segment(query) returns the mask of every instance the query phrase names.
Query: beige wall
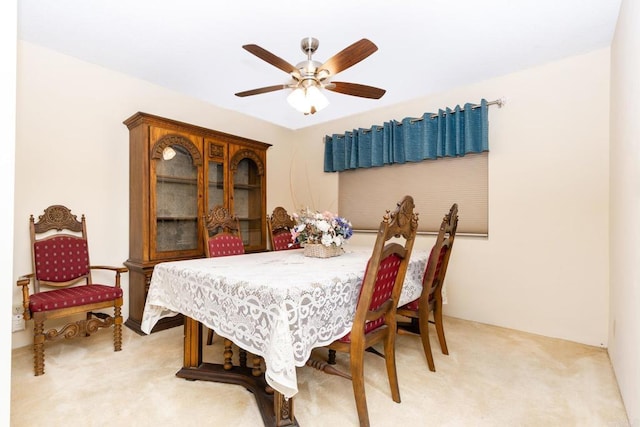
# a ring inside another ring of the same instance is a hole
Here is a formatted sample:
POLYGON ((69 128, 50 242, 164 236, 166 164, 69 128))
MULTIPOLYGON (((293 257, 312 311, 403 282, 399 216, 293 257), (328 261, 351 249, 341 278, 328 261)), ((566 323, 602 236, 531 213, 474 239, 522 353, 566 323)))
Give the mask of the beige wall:
POLYGON ((17 30, 17 1, 5 1, 0 3, 0 56, 3 60, 0 66, 0 140, 2 140, 3 154, 0 158, 0 198, 6 207, 0 210, 0 226, 3 238, 0 244, 0 281, 5 284, 0 291, 0 327, 0 397, 0 426, 9 425, 10 421, 9 413, 11 386, 10 380, 11 374, 11 315, 12 304, 13 280, 13 221, 14 175, 15 165, 14 156, 15 144, 16 60, 17 42, 16 38, 17 30))
POLYGON ((638 103, 640 96, 640 2, 632 0, 623 0, 612 48, 611 87, 611 179, 610 183, 611 193, 610 209, 611 271, 610 323, 609 353, 631 424, 635 426, 640 425, 640 371, 637 364, 640 359, 640 264, 638 260, 640 241, 640 226, 638 220, 640 216, 639 186, 640 178, 640 107, 638 103))
MULTIPOLYGON (((310 167, 300 169, 295 182, 300 196, 310 174, 313 182, 323 182, 312 191, 313 198, 323 206, 335 207, 338 175, 320 173, 324 135, 382 123, 386 120, 420 116, 425 112, 460 103, 505 97, 507 102, 504 108, 490 107, 489 204, 489 239, 461 237, 456 240, 447 278, 449 303, 444 312, 449 315, 599 346, 607 346, 608 292, 608 172, 609 49, 602 50, 574 57, 404 104, 344 119, 298 132, 297 158, 310 167)), ((423 237, 416 245, 427 248, 433 242, 431 237, 423 237)), ((372 240, 373 236, 358 236, 362 240, 372 240)), ((464 221, 464 212, 460 212, 460 221, 464 221)), ((403 195, 399 186, 397 199, 403 195)))
MULTIPOLYGON (((40 212, 47 204, 61 202, 87 214, 94 262, 119 264, 128 258, 128 134, 122 121, 138 110, 273 143, 268 155, 268 210, 277 205, 337 210, 337 175, 322 173, 323 135, 410 116, 469 101, 506 97, 505 108, 490 107, 489 238, 458 238, 448 278, 449 315, 596 345, 607 345, 608 293, 608 145, 609 49, 605 49, 455 90, 300 131, 289 131, 181 96, 170 91, 27 43, 19 43, 16 174, 14 277, 29 270, 27 223, 29 214, 40 212)), ((27 332, 13 334, 13 347, 29 344, 27 332)), ((423 236, 417 244, 427 248, 432 238, 423 236)), ((15 305, 21 302, 16 288, 13 299, 15 305)), ((367 240, 370 236, 356 236, 356 240, 367 240)))

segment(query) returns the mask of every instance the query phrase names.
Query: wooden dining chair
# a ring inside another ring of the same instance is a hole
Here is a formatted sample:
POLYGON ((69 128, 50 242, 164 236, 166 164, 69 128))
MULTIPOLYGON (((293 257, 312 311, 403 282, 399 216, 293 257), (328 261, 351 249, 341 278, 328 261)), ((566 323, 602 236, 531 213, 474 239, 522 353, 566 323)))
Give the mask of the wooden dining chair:
POLYGON ((244 254, 245 251, 240 229, 240 223, 238 217, 231 214, 229 210, 221 205, 217 205, 211 209, 205 217, 203 234, 205 241, 205 252, 207 257, 211 257, 226 256, 244 254))
MULTIPOLYGON (((345 352, 350 354, 350 375, 340 375, 350 377, 352 382, 360 426, 370 426, 364 386, 364 357, 366 349, 378 343, 383 342, 385 363, 393 401, 400 403, 400 397, 395 360, 396 310, 413 246, 418 224, 418 215, 414 211, 414 202, 412 196, 405 196, 394 211, 385 214, 379 228, 371 257, 367 264, 358 300, 353 324, 350 332, 345 336, 329 344, 329 364, 335 364, 335 352, 345 352)), ((333 367, 324 371, 335 374, 337 370, 333 367)))
MULTIPOLYGON (((216 257, 236 255, 240 255, 245 253, 243 241, 241 235, 240 225, 238 217, 231 214, 229 210, 223 206, 217 205, 212 208, 205 217, 203 234, 205 241, 205 252, 207 257, 216 257)), ((212 344, 214 331, 209 328, 207 339, 207 346, 212 344)))
POLYGON ((423 278, 421 297, 397 309, 398 315, 410 318, 410 322, 398 322, 398 333, 420 334, 429 369, 435 372, 435 366, 429 340, 429 317, 432 312, 442 354, 449 355, 445 337, 442 312, 442 290, 456 233, 458 220, 458 205, 454 203, 442 220, 436 240, 429 257, 423 278))
POLYGON ((43 214, 35 221, 34 216, 30 215, 30 232, 32 263, 32 273, 20 277, 16 284, 22 288, 24 316, 25 320, 34 319, 33 337, 35 376, 44 375, 44 343, 62 338, 68 339, 80 336, 89 336, 100 328, 113 327, 114 351, 120 351, 122 347, 122 322, 121 309, 123 302, 123 291, 120 286, 120 275, 129 271, 125 266, 116 267, 90 264, 86 222, 84 214, 79 221, 66 206, 52 205, 45 209, 43 214), (97 284, 92 279, 92 272, 97 270, 110 271, 114 274, 113 284, 97 284), (55 320, 59 323, 45 332, 45 321, 55 320), (113 315, 99 311, 104 309, 113 310, 113 315), (59 321, 64 318, 68 319, 63 324, 59 321), (78 319, 81 314, 85 314, 84 318, 78 319))
POLYGON ((291 216, 288 213, 285 208, 279 206, 274 209, 271 216, 267 216, 267 221, 269 237, 270 238, 271 250, 277 251, 281 250, 296 249, 300 249, 300 244, 292 242, 292 235, 291 231, 295 226, 295 222, 291 216))

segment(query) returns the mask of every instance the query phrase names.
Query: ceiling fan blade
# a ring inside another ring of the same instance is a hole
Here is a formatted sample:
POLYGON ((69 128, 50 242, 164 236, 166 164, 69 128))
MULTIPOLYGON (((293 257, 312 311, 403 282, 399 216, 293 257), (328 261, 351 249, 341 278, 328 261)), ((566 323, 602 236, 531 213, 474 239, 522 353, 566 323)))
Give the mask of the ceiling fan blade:
POLYGON ((279 57, 259 46, 254 44, 242 45, 244 49, 272 65, 288 73, 297 72, 296 67, 279 57))
POLYGON ((259 88, 241 92, 234 94, 239 97, 243 97, 260 94, 275 91, 289 88, 289 86, 288 85, 280 84, 281 85, 276 85, 259 88))
POLYGON ((353 83, 332 81, 332 82, 326 85, 325 89, 344 94, 349 95, 373 99, 380 99, 386 92, 386 90, 371 86, 353 83))
POLYGON ((326 61, 323 65, 318 68, 319 70, 326 69, 330 74, 332 76, 354 65, 363 60, 375 52, 378 48, 374 43, 367 39, 361 39, 341 51, 326 61))

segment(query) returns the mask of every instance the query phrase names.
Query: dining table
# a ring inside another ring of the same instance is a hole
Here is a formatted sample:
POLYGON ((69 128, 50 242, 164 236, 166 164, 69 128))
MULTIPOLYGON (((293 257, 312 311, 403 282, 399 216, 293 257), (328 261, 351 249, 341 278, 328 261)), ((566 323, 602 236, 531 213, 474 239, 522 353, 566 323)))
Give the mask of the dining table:
MULTIPOLYGON (((231 256, 163 262, 156 265, 151 278, 141 324, 142 331, 149 334, 159 319, 181 313, 184 317, 184 364, 175 376, 192 380, 204 380, 238 384, 253 392, 265 425, 276 426, 298 425, 293 409, 293 397, 298 392, 296 370, 307 363, 314 348, 325 346, 350 332, 367 263, 372 253, 372 247, 345 244, 341 255, 327 258, 305 257, 303 249, 259 252, 231 256), (230 366, 225 355, 225 364, 203 361, 202 325, 212 329, 227 342, 225 353, 230 351, 230 343, 264 361, 264 372, 257 370, 258 361, 252 366, 230 366)), ((398 305, 406 304, 420 296, 428 252, 414 249, 411 255, 398 305)))

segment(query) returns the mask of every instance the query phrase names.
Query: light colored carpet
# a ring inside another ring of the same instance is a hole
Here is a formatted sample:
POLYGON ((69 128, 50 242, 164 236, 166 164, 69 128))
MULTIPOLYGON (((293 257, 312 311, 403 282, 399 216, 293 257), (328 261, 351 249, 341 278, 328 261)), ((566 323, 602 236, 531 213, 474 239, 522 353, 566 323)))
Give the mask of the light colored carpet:
MULTIPOLYGON (((431 339, 437 373, 428 370, 419 338, 403 335, 397 339, 397 363, 402 403, 392 402, 382 357, 367 353, 365 361, 366 392, 372 426, 412 425, 417 426, 592 426, 620 427, 629 425, 606 350, 453 318, 445 318, 445 329, 450 355, 442 355, 434 330, 431 339)), ((53 425, 76 426, 171 426, 184 424, 210 426, 262 426, 262 421, 252 394, 240 386, 180 379, 174 376, 182 364, 182 327, 175 328, 141 337, 124 327, 122 352, 113 352, 111 331, 102 330, 90 338, 49 343, 45 348, 45 376, 34 377, 31 348, 13 350, 11 401, 11 426, 53 425)), ((301 426, 357 426, 358 421, 351 384, 348 380, 305 367, 298 370, 299 391, 294 400, 296 417, 301 426)), ((218 362, 221 358, 221 339, 217 336, 214 345, 205 349, 205 360, 218 362)), ((338 354, 338 367, 348 370, 348 356, 338 354)), ((321 358, 327 353, 323 350, 313 354, 321 358)))

